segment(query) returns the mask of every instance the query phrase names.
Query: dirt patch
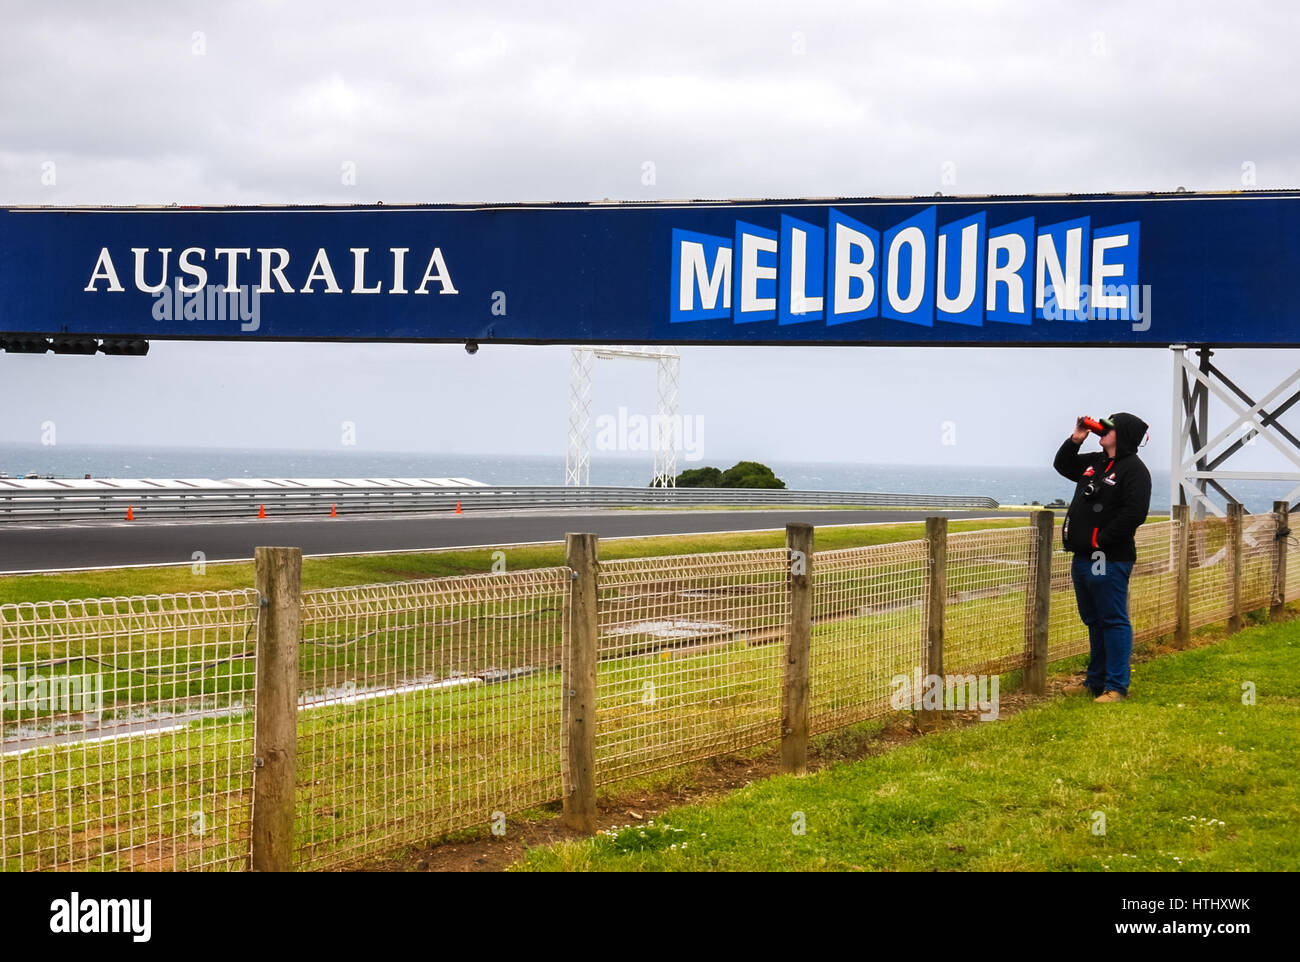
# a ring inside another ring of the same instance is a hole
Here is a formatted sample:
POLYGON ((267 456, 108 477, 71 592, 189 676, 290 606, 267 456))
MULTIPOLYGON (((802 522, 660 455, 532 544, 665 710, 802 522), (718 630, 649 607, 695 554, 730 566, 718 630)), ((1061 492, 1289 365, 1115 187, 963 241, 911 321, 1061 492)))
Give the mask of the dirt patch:
MULTIPOLYGON (((779 774, 780 748, 775 745, 743 756, 731 755, 714 757, 670 774, 671 783, 658 788, 641 788, 620 792, 616 784, 597 800, 597 821, 602 827, 648 821, 671 809, 724 796, 757 781, 779 774)), ((507 819, 507 835, 494 837, 485 828, 475 837, 414 847, 392 857, 371 860, 354 868, 361 871, 502 871, 524 858, 529 849, 563 840, 585 837, 585 833, 568 829, 561 823, 559 802, 544 807, 553 817, 507 819)), ((807 768, 812 774, 836 764, 869 758, 923 736, 914 730, 909 719, 888 720, 884 729, 865 732, 847 728, 821 736, 809 748, 807 768)), ((1012 693, 1000 696, 999 717, 1014 715, 1030 703, 1057 696, 1061 688, 1074 679, 1050 679, 1047 697, 1012 693)), ((937 732, 978 723, 979 711, 943 712, 937 732)))

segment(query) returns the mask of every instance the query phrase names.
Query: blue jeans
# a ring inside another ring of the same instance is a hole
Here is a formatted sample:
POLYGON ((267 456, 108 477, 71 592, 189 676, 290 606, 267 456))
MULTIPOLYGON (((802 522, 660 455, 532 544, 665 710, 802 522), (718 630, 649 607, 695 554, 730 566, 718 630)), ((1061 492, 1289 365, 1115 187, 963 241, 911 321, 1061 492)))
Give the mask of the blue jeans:
POLYGON ((1129 579, 1134 562, 1105 561, 1103 574, 1093 574, 1093 565, 1101 566, 1101 559, 1095 561, 1087 554, 1076 554, 1072 563, 1071 573, 1080 617, 1089 630, 1090 656, 1085 685, 1098 695, 1105 690, 1115 690, 1127 696, 1130 680, 1130 663, 1133 635, 1127 607, 1129 579))

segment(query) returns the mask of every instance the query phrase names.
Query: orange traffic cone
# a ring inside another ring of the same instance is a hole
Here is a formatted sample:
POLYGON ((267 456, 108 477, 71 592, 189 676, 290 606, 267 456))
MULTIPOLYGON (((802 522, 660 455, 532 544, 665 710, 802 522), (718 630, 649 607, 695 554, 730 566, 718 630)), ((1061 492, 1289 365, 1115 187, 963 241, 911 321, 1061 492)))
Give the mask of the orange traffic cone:
POLYGON ((266 514, 264 504, 260 506, 259 515, 258 514, 259 519, 266 519, 266 514))
POLYGON ((337 517, 336 505, 332 504, 330 517, 332 518, 337 517))
POLYGON ((126 517, 126 520, 134 520, 133 511, 131 506, 128 506, 126 517))
POLYGON ((462 513, 461 504, 458 500, 456 508, 456 513, 460 514, 462 513))

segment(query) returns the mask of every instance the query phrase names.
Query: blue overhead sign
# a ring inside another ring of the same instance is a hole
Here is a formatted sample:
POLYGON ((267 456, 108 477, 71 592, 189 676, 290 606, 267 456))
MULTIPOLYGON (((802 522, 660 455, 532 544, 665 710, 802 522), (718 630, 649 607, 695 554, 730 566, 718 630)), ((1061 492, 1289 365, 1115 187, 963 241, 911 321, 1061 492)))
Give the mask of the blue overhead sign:
POLYGON ((388 207, 22 208, 0 209, 0 336, 578 343, 1069 345, 1300 345, 1294 281, 1300 267, 1300 192, 1052 197, 388 207))

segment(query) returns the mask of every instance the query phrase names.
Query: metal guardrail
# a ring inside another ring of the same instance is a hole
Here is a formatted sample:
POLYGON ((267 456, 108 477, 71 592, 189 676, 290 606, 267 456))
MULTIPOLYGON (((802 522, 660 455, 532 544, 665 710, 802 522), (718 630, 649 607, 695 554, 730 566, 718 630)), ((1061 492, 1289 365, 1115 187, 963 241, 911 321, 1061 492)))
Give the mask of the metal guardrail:
POLYGON ((739 489, 533 486, 395 487, 376 485, 372 487, 349 486, 253 487, 182 490, 156 487, 115 487, 110 490, 0 489, 0 521, 124 519, 130 510, 133 518, 208 518, 257 516, 263 508, 268 516, 315 516, 337 514, 455 512, 459 506, 463 511, 602 507, 844 505, 957 508, 998 508, 998 502, 990 497, 773 489, 739 489))

